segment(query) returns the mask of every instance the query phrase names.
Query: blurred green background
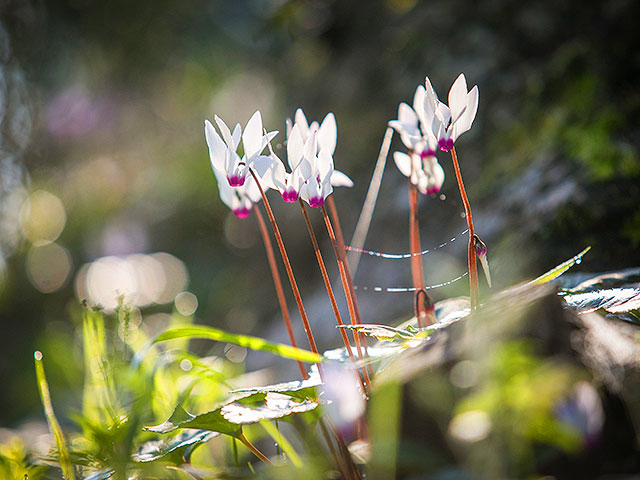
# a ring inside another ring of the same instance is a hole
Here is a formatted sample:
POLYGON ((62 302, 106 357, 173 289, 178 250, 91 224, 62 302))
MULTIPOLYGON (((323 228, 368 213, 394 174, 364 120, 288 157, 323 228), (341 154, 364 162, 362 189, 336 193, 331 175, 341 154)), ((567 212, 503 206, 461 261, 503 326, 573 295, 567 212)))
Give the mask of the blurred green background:
MULTIPOLYGON (((196 315, 196 322, 285 341, 264 252, 253 219, 237 220, 219 201, 203 135, 203 120, 217 114, 229 123, 244 122, 259 108, 269 130, 280 129, 275 145, 282 152, 285 119, 302 106, 310 119, 321 119, 329 111, 336 113, 339 134, 335 165, 354 179, 355 188, 334 193, 347 240, 355 226, 388 120, 395 119, 398 103, 410 100, 427 73, 442 98, 460 71, 480 89, 480 105, 474 128, 461 139, 457 148, 480 236, 487 244, 497 289, 539 274, 590 245, 594 248, 579 268, 585 271, 606 271, 640 264, 640 127, 640 54, 637 30, 640 6, 637 1, 581 2, 431 0, 281 1, 182 1, 8 0, 0 5, 0 426, 13 427, 30 418, 42 419, 31 357, 36 348, 46 353, 53 396, 61 404, 81 382, 82 363, 73 333, 81 298, 112 310, 118 292, 140 308, 141 327, 151 331, 165 327, 171 310, 196 315)), ((300 212, 272 198, 320 345, 327 349, 339 344, 300 212)), ((366 247, 395 253, 408 251, 408 207, 405 178, 398 173, 390 158, 366 247)), ((423 248, 436 246, 463 232, 462 210, 449 157, 439 155, 447 176, 442 199, 423 198, 419 207, 423 248)), ((412 296, 360 292, 359 297, 365 323, 389 323, 412 314, 412 296)), ((409 263, 363 257, 354 282, 359 286, 407 286, 411 283, 409 263)), ((466 269, 465 241, 456 241, 424 258, 427 283, 436 284, 458 276, 466 269)), ((466 293, 465 281, 432 292, 435 300, 466 293)), ((251 353, 245 359, 250 370, 276 360, 251 353)), ((285 363, 282 376, 295 375, 295 365, 285 363)), ((328 239, 320 239, 327 258, 332 258, 328 239)), ((223 346, 211 346, 211 353, 224 354, 223 346)))

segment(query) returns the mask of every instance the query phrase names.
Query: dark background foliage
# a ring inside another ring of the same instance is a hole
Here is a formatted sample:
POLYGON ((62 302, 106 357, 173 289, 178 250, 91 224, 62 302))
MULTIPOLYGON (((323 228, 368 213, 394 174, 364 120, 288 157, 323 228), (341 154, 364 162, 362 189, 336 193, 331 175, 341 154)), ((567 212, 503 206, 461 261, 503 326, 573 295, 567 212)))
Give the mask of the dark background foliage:
MULTIPOLYGON (((10 426, 41 413, 32 370, 32 353, 37 347, 51 356, 52 394, 62 397, 80 382, 80 365, 72 347, 72 328, 79 309, 73 283, 83 264, 104 256, 167 251, 182 261, 189 274, 188 290, 198 297, 197 321, 231 330, 284 340, 267 266, 254 222, 236 220, 219 201, 207 157, 201 122, 217 113, 230 123, 245 122, 256 108, 262 110, 267 128, 284 130, 284 121, 300 105, 311 119, 320 119, 330 110, 336 114, 340 134, 335 164, 355 180, 355 188, 334 193, 347 239, 353 231, 388 119, 395 118, 398 102, 408 101, 427 73, 442 98, 460 71, 480 89, 480 105, 474 128, 460 140, 458 150, 479 233, 488 246, 497 288, 535 276, 590 245, 594 247, 580 268, 586 271, 606 271, 640 264, 639 89, 640 60, 637 32, 640 4, 631 0, 589 2, 402 0, 370 1, 112 1, 79 0, 36 2, 9 0, 0 5, 1 174, 0 339, 0 424, 10 426), (23 236, 19 214, 25 191, 46 190, 62 200, 67 220, 57 242, 71 258, 72 270, 61 287, 46 295, 36 288, 26 265, 35 247, 23 236)), ((338 344, 300 213, 274 201, 309 310, 324 348, 338 344)), ((390 159, 367 243, 368 248, 395 252, 408 250, 408 209, 405 182, 390 159)), ((465 229, 450 160, 443 154, 439 157, 447 175, 442 199, 422 198, 420 208, 423 247, 440 245, 465 229)), ((412 313, 412 298, 361 292, 360 303, 367 323, 389 323, 412 313)), ((363 257, 355 284, 394 286, 410 284, 409 264, 363 257)), ((466 269, 464 242, 457 241, 425 258, 427 282, 433 285, 455 277, 466 269)), ((466 293, 464 281, 433 293, 435 300, 466 293)), ((172 309, 169 304, 141 308, 144 319, 172 309)), ((250 354, 247 368, 256 368, 271 359, 250 354)), ((321 240, 329 259, 328 240, 321 240)))

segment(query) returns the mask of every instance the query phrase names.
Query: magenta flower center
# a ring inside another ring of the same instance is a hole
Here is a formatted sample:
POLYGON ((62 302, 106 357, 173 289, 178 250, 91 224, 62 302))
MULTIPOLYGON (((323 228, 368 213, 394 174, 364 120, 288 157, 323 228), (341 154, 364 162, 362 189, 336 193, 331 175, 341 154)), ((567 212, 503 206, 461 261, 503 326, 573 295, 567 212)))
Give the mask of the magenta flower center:
POLYGON ((433 150, 429 148, 429 149, 422 151, 420 154, 421 159, 426 159, 424 158, 432 157, 436 155, 436 152, 433 150))
POLYGON ((297 201, 299 196, 298 192, 293 189, 289 189, 291 190, 286 190, 282 193, 282 197, 285 202, 291 203, 297 201))
POLYGON ((446 139, 442 138, 438 140, 438 147, 443 151, 449 151, 453 148, 454 144, 453 140, 450 138, 446 139))
POLYGON ((324 198, 322 197, 313 197, 309 199, 309 205, 314 208, 318 208, 323 206, 324 202, 324 198))
POLYGON ((242 206, 242 207, 232 210, 235 215, 235 216, 241 219, 246 218, 248 217, 251 211, 250 208, 246 207, 247 206, 242 206))
POLYGON ((240 187, 244 185, 245 181, 245 176, 231 175, 233 176, 227 176, 228 181, 230 186, 235 187, 240 187))

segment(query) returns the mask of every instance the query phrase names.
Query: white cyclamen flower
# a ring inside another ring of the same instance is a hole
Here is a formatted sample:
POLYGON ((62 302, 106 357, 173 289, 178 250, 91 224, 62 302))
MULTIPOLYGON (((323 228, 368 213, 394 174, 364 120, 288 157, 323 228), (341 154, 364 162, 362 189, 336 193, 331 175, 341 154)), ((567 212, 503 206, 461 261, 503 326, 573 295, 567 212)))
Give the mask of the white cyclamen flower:
POLYGON ((393 158, 396 165, 403 175, 407 176, 411 182, 422 194, 429 195, 439 193, 443 185, 445 176, 442 168, 434 155, 426 156, 422 156, 412 152, 408 154, 400 152, 394 152, 393 158))
POLYGON ((444 171, 437 161, 435 154, 438 142, 432 132, 431 123, 425 116, 424 105, 426 96, 424 87, 418 86, 414 95, 413 108, 404 102, 400 104, 398 110, 398 119, 389 122, 389 126, 398 132, 404 145, 408 148, 409 154, 394 152, 394 161, 401 172, 410 179, 411 183, 416 186, 421 193, 430 195, 439 192, 444 181, 444 171))
MULTIPOLYGON (((333 157, 337 144, 337 126, 335 117, 333 113, 328 113, 320 125, 316 120, 309 124, 305 115, 302 109, 298 108, 295 113, 293 124, 289 118, 286 122, 287 128, 287 137, 289 138, 294 126, 297 125, 302 138, 303 142, 307 142, 312 132, 316 132, 316 155, 323 149, 326 149, 329 155, 333 157)), ((347 175, 342 172, 334 169, 330 181, 334 187, 342 186, 349 187, 353 187, 353 182, 347 175)))
POLYGON ((225 174, 215 168, 212 168, 217 180, 219 193, 221 199, 232 211, 238 218, 245 218, 249 216, 253 205, 261 200, 261 194, 257 185, 252 177, 248 177, 242 185, 237 187, 230 186, 225 174))
POLYGON ((287 147, 287 161, 291 172, 287 172, 283 163, 275 154, 269 145, 270 155, 272 162, 270 167, 263 177, 263 182, 271 188, 278 190, 281 194, 285 202, 294 202, 298 200, 302 186, 312 173, 311 163, 304 156, 304 150, 305 144, 298 123, 291 128, 288 136, 287 147))
POLYGON ((205 135, 209 150, 212 167, 225 175, 230 186, 238 187, 244 184, 249 168, 254 168, 260 176, 268 169, 271 161, 269 157, 261 155, 268 142, 278 134, 277 130, 264 135, 260 111, 256 111, 248 121, 243 131, 238 123, 232 133, 224 121, 216 115, 214 119, 220 131, 221 137, 209 121, 205 119, 205 135), (241 138, 244 149, 244 154, 241 159, 237 152, 241 138))
POLYGON ((443 151, 450 151, 458 137, 470 129, 477 113, 478 103, 478 89, 475 85, 469 92, 464 74, 460 74, 451 87, 448 97, 449 106, 439 100, 427 76, 425 83, 424 116, 425 125, 431 128, 431 132, 437 141, 438 148, 443 151))
POLYGON ((317 145, 316 132, 311 132, 309 137, 305 143, 303 155, 310 167, 310 173, 306 178, 300 192, 300 197, 308 203, 311 207, 318 208, 323 206, 325 199, 333 192, 332 179, 334 168, 333 159, 329 149, 325 147, 317 153, 317 145))

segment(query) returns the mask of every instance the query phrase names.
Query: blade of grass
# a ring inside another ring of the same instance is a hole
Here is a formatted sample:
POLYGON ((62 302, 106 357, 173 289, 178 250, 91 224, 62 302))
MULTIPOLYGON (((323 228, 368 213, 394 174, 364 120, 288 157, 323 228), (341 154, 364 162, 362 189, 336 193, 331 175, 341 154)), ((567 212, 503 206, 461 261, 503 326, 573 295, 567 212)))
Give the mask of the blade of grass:
POLYGON ((389 382, 376 390, 371 400, 369 410, 369 418, 371 433, 370 438, 372 439, 371 452, 370 478, 374 480, 379 479, 395 478, 399 443, 399 433, 401 417, 402 395, 402 390, 399 383, 389 382))
POLYGON ((355 250, 349 252, 346 259, 349 263, 352 274, 355 277, 361 254, 357 250, 363 248, 369 229, 376 203, 383 176, 384 170, 394 131, 391 127, 387 127, 378 157, 362 209, 350 244, 355 250))
POLYGON ((587 246, 587 247, 575 256, 568 260, 555 267, 544 274, 529 282, 529 284, 543 284, 553 280, 557 278, 569 269, 575 265, 581 262, 581 258, 591 249, 591 246, 587 246))
POLYGON ((156 343, 179 338, 192 338, 206 339, 230 343, 255 350, 271 353, 282 357, 309 363, 318 363, 323 360, 321 355, 305 350, 287 345, 272 342, 256 337, 230 333, 211 327, 199 325, 187 327, 181 327, 167 330, 159 335, 149 343, 134 356, 134 364, 138 365, 142 360, 150 348, 156 343))
POLYGON ((83 316, 83 341, 85 376, 83 395, 83 415, 96 422, 105 422, 112 421, 118 417, 115 404, 115 387, 107 371, 108 367, 106 357, 107 349, 103 314, 93 310, 85 309, 83 316))
POLYGON ((45 374, 42 360, 43 356, 39 350, 34 353, 36 375, 38 388, 48 424, 51 431, 54 436, 59 456, 59 461, 62 471, 63 477, 67 480, 75 480, 74 470, 70 458, 63 432, 58 422, 53 409, 48 385, 45 374))
POLYGON ((283 436, 281 434, 271 422, 267 420, 261 420, 260 423, 267 433, 273 438, 275 442, 279 444, 284 452, 288 457, 291 461, 294 466, 298 468, 303 468, 303 463, 300 457, 292 446, 287 439, 283 436))

